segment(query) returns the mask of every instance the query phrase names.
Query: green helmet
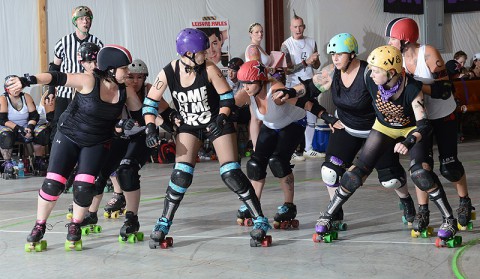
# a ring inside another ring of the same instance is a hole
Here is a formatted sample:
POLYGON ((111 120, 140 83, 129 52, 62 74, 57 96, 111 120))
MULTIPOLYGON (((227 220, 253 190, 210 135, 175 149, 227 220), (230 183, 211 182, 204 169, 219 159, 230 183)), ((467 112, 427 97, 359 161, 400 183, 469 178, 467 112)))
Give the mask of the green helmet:
POLYGON ((350 53, 355 52, 353 53, 358 54, 358 45, 357 41, 354 36, 348 33, 340 33, 331 38, 327 46, 327 54, 344 53, 350 53))
POLYGON ((93 20, 93 15, 92 11, 89 7, 85 6, 77 6, 72 12, 72 22, 76 27, 76 20, 80 17, 86 16, 90 17, 91 20, 93 20))

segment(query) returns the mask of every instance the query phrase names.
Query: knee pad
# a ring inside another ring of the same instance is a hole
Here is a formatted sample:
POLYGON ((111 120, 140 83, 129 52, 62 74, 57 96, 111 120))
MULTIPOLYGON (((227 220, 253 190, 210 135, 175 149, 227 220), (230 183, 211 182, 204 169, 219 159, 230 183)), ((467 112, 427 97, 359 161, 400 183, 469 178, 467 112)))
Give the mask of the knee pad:
POLYGON ((77 181, 76 179, 73 183, 73 194, 74 202, 81 207, 89 207, 91 204, 96 192, 95 189, 95 184, 82 181, 77 181))
POLYGON ((5 149, 12 149, 14 145, 15 140, 15 136, 13 132, 11 131, 2 131, 0 134, 0 148, 5 149))
POLYGON ((339 184, 340 177, 342 177, 345 172, 345 169, 343 161, 338 158, 334 156, 328 156, 325 161, 322 165, 321 170, 322 179, 326 186, 331 187, 338 187, 338 182, 339 184))
POLYGON ((43 183, 41 188, 39 192, 39 196, 43 199, 50 202, 51 201, 57 201, 61 194, 65 189, 65 183, 52 179, 46 178, 43 183))
POLYGON ((107 181, 103 176, 98 176, 95 181, 95 191, 96 195, 98 195, 103 194, 107 181))
POLYGON ((422 164, 414 164, 411 169, 410 171, 410 175, 412 180, 417 187, 423 191, 427 191, 433 188, 435 184, 435 178, 432 171, 425 170, 421 165, 422 164))
MULTIPOLYGON (((169 187, 173 192, 183 196, 192 182, 193 177, 194 167, 187 163, 180 162, 175 164, 175 166, 170 178, 169 187)), ((167 197, 168 195, 168 188, 167 190, 167 197)))
POLYGON ((364 176, 368 176, 371 172, 362 162, 358 161, 354 164, 354 168, 350 171, 345 172, 341 179, 341 185, 351 193, 353 194, 359 187, 363 185, 363 178, 364 176))
POLYGON ((462 163, 458 161, 458 160, 455 156, 454 160, 449 161, 443 160, 442 161, 440 165, 440 171, 443 177, 444 177, 451 182, 456 182, 460 180, 463 176, 465 173, 465 171, 462 163))
POLYGON ((391 189, 397 189, 403 187, 406 183, 407 182, 406 177, 406 173, 404 169, 401 165, 393 167, 384 169, 382 169, 378 170, 378 178, 383 187, 391 189))
POLYGON ((250 182, 246 176, 241 170, 238 162, 228 162, 221 166, 220 171, 221 177, 223 181, 232 191, 241 196, 242 194, 246 193, 251 186, 250 182))
POLYGON ((140 189, 140 177, 139 173, 140 167, 139 163, 134 159, 133 160, 129 159, 123 159, 120 163, 120 165, 116 171, 117 177, 118 182, 122 190, 126 192, 131 192, 140 189))
POLYGON ((282 178, 292 173, 292 170, 290 166, 290 162, 289 161, 285 162, 282 158, 276 156, 272 156, 269 160, 269 166, 271 170, 273 175, 278 178, 282 178))
POLYGON ((254 156, 252 156, 252 158, 247 162, 246 166, 247 174, 248 178, 252 180, 257 181, 264 179, 266 176, 266 171, 267 163, 262 160, 260 160, 254 156))
POLYGON ((33 140, 34 143, 42 146, 46 146, 49 142, 50 138, 50 130, 45 127, 42 128, 44 129, 40 128, 41 130, 37 133, 36 134, 33 140))

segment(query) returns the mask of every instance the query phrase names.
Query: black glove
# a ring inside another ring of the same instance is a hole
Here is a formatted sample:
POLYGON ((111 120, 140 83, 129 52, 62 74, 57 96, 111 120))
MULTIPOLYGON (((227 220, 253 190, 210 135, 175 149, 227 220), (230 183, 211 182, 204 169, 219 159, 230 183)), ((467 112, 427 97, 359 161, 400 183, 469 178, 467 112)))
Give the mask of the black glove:
POLYGON ((320 118, 324 120, 325 122, 325 123, 329 124, 334 125, 339 119, 332 115, 326 112, 325 112, 323 113, 322 113, 320 118))
POLYGON ((207 126, 209 133, 215 137, 215 138, 218 137, 222 134, 225 123, 226 124, 228 117, 226 114, 222 113, 220 113, 217 117, 215 121, 211 123, 207 126))
POLYGON ((21 82, 23 88, 25 87, 29 87, 30 85, 37 84, 37 78, 35 76, 31 76, 27 73, 28 74, 24 74, 24 77, 19 77, 19 79, 21 82))
POLYGON ((165 119, 163 119, 163 123, 159 126, 168 133, 173 134, 175 131, 174 126, 172 122, 168 121, 165 119))
POLYGON ((22 135, 24 138, 27 133, 24 127, 19 125, 16 125, 14 129, 16 131, 21 135, 22 135))
MULTIPOLYGON (((183 119, 180 113, 176 110, 169 107, 161 113, 160 114, 166 126, 170 124, 166 123, 165 122, 170 122, 171 124, 172 130, 175 125, 176 127, 176 122, 175 124, 176 119, 180 120, 181 123, 183 120, 183 119)), ((162 125, 161 127, 163 128, 168 132, 162 125)))
POLYGON ((160 141, 159 133, 155 123, 148 123, 146 126, 145 132, 146 134, 146 143, 147 147, 152 148, 156 146, 160 141))
POLYGON ((30 129, 31 133, 33 134, 34 133, 35 125, 33 124, 29 124, 28 123, 27 128, 30 129))
POLYGON ((49 86, 48 88, 48 92, 44 99, 46 100, 44 101, 49 101, 49 102, 53 100, 54 98, 55 100, 55 87, 53 86, 49 86), (53 97, 50 97, 51 96, 53 97))
POLYGON ((402 144, 409 150, 413 147, 416 142, 417 138, 412 134, 411 134, 407 136, 405 140, 400 143, 402 144))
POLYGON ((280 91, 284 93, 284 95, 288 95, 288 97, 289 99, 294 98, 297 96, 297 91, 293 88, 283 88, 279 89, 276 89, 275 92, 279 92, 280 91))
POLYGON ((121 128, 123 131, 130 130, 135 126, 135 120, 133 118, 130 118, 126 119, 122 119, 114 126, 117 128, 121 128))
POLYGON ((451 81, 445 80, 439 80, 441 81, 436 81, 432 84, 431 85, 431 97, 436 99, 440 99, 447 100, 452 95, 454 91, 454 87, 451 81))

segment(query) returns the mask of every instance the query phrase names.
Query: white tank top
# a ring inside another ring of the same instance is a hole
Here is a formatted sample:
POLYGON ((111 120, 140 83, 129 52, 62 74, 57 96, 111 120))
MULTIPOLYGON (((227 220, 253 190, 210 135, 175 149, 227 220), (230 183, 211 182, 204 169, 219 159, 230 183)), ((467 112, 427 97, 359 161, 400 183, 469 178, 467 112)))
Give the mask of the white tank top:
POLYGON ((254 112, 257 118, 262 121, 264 125, 271 129, 281 129, 287 126, 292 123, 304 118, 306 114, 305 110, 294 105, 287 103, 280 105, 276 105, 272 99, 271 85, 272 84, 268 83, 267 88, 267 112, 265 115, 260 113, 254 96, 250 96, 251 105, 254 112))
POLYGON ((10 100, 7 96, 8 108, 8 119, 16 124, 20 126, 25 127, 27 126, 29 113, 28 111, 28 107, 26 103, 25 96, 21 96, 22 104, 22 109, 18 110, 13 106, 12 105, 10 100))
MULTIPOLYGON (((446 100, 432 98, 428 95, 424 94, 425 105, 428 119, 433 119, 431 120, 442 118, 452 113, 456 109, 456 104, 453 95, 448 99, 446 100)), ((421 45, 418 52, 416 70, 415 68, 414 78, 419 81, 425 84, 432 84, 434 80, 433 76, 428 67, 425 60, 425 45, 421 45)), ((409 72, 405 66, 405 61, 403 61, 403 65, 406 71, 409 72)))
POLYGON ((246 62, 250 61, 248 53, 248 49, 252 46, 257 47, 258 51, 259 50, 261 57, 261 63, 265 65, 265 66, 269 66, 271 63, 271 59, 269 55, 259 47, 253 44, 249 44, 251 45, 248 45, 245 51, 245 62, 246 62))
MULTIPOLYGON (((305 60, 314 52, 315 48, 315 40, 308 37, 304 37, 303 39, 297 40, 290 36, 284 43, 288 50, 291 58, 294 65, 298 64, 305 60)), ((287 75, 286 82, 287 87, 292 87, 299 84, 298 76, 304 80, 312 78, 314 73, 312 66, 307 67, 289 75, 287 75)))

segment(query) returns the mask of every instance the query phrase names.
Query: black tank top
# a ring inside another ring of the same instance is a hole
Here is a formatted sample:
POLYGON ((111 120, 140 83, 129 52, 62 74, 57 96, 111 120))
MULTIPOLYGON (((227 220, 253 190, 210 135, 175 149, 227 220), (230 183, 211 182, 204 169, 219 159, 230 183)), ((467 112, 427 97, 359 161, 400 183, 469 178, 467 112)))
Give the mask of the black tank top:
POLYGON ((100 95, 100 79, 95 77, 95 85, 91 93, 85 94, 77 93, 65 112, 61 116, 59 120, 58 129, 71 140, 82 146, 93 146, 110 140, 113 136, 114 127, 119 117, 126 102, 126 90, 123 84, 119 85, 119 102, 112 104, 101 100, 100 95))
POLYGON ((195 130, 204 128, 218 116, 219 110, 219 103, 220 99, 218 94, 213 85, 209 82, 205 63, 201 65, 199 70, 196 74, 195 80, 192 85, 183 88, 180 81, 179 63, 179 59, 176 62, 175 72, 170 62, 164 69, 170 92, 171 92, 175 107, 181 114, 183 118, 183 123, 182 128, 195 130))
POLYGON ((368 63, 360 59, 360 67, 356 76, 351 86, 347 88, 342 82, 340 70, 335 68, 331 89, 333 101, 337 108, 337 113, 339 118, 344 124, 350 128, 358 130, 369 130, 372 128, 375 118, 375 112, 372 103, 372 99, 365 85, 364 73, 368 63))
POLYGON ((397 100, 389 100, 386 102, 382 101, 378 87, 370 77, 370 70, 366 79, 369 90, 374 101, 376 114, 379 121, 384 125, 391 128, 398 128, 396 129, 411 127, 416 125, 416 121, 412 106, 412 102, 417 96, 421 90, 422 86, 421 82, 417 81, 409 75, 404 74, 404 78, 407 78, 404 90, 397 100))

